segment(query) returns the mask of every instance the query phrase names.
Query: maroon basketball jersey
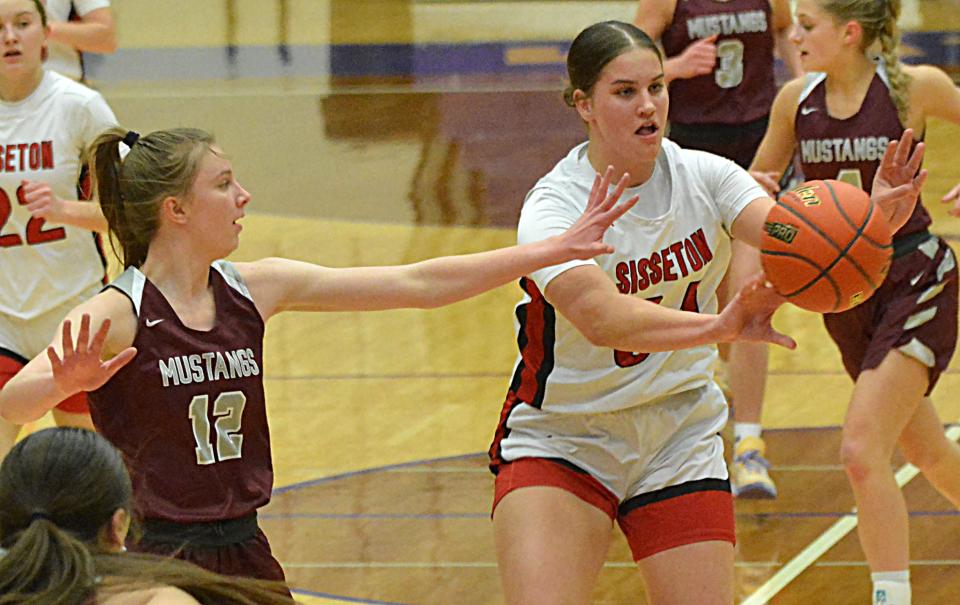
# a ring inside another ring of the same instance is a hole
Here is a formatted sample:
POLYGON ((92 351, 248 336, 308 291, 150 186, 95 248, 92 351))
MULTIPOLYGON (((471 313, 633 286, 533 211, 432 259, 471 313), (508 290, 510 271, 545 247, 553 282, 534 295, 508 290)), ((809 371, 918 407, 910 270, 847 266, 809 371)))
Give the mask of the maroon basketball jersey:
MULTIPOLYGON (((800 96, 795 121, 795 129, 804 179, 834 179, 847 181, 860 187, 869 193, 876 173, 888 142, 899 138, 905 131, 879 67, 858 112, 847 119, 836 119, 829 115, 826 103, 826 74, 808 74, 806 84, 800 96)), ((897 237, 925 230, 931 223, 931 218, 920 201, 907 223, 897 233, 897 237)))
POLYGON ((262 346, 264 323, 239 275, 230 263, 220 260, 210 268, 209 279, 216 306, 215 326, 207 332, 185 327, 160 291, 137 268, 129 268, 110 285, 129 297, 139 319, 134 345, 138 355, 99 390, 89 393, 91 414, 97 430, 123 452, 132 478, 137 511, 142 517, 188 523, 230 519, 246 515, 269 502, 273 476, 262 376, 262 346))
POLYGON ((717 65, 712 73, 688 79, 676 79, 669 84, 671 102, 669 112, 669 121, 686 124, 741 124, 768 116, 776 91, 774 72, 774 36, 770 0, 677 0, 673 20, 660 38, 667 57, 675 57, 697 40, 717 34, 717 65))

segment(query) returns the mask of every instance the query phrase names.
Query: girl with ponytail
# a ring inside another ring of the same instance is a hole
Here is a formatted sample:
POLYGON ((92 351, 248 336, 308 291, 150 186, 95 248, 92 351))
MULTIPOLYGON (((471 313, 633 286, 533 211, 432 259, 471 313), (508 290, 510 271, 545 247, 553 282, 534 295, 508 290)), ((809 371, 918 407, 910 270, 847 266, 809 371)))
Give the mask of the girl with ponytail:
POLYGON ((236 249, 250 194, 238 184, 231 163, 208 132, 180 128, 140 135, 116 128, 97 137, 90 150, 95 186, 109 229, 111 242, 126 271, 98 295, 73 309, 45 353, 35 357, 0 395, 0 415, 19 423, 38 418, 64 396, 88 391, 95 429, 124 453, 130 473, 136 509, 143 517, 143 536, 136 550, 177 556, 219 573, 281 581, 285 576, 257 522, 257 510, 270 500, 273 478, 262 371, 264 323, 281 311, 371 310, 407 307, 429 308, 453 303, 515 280, 536 269, 573 259, 586 259, 613 250, 602 241, 605 231, 631 204, 619 204, 599 193, 578 219, 546 241, 470 255, 438 258, 400 267, 330 268, 279 258, 236 264, 221 260, 236 249), (122 159, 119 148, 130 148, 122 159))
MULTIPOLYGON (((845 369, 856 383, 844 425, 840 455, 857 501, 859 538, 872 572, 874 603, 910 604, 908 517, 905 502, 891 470, 891 455, 898 446, 946 498, 960 508, 960 447, 945 437, 929 395, 948 364, 956 345, 958 296, 956 259, 946 242, 927 231, 932 219, 921 202, 907 221, 893 236, 893 261, 884 284, 867 302, 844 313, 825 315, 825 327, 840 349, 845 369)), ((785 84, 774 101, 769 127, 750 171, 782 173, 798 150, 806 179, 843 179, 869 191, 881 159, 882 148, 910 128, 922 139, 928 117, 936 117, 960 124, 960 91, 943 71, 930 65, 903 65, 898 58, 900 0, 799 0, 796 11, 797 26, 792 37, 808 75, 785 84)), ((953 205, 949 214, 960 217, 960 189, 957 185, 942 200, 953 205)))
POLYGON ((181 605, 208 603, 239 605, 292 603, 283 585, 251 580, 225 578, 180 561, 145 555, 125 554, 124 543, 131 523, 132 487, 120 453, 97 433, 75 428, 52 428, 33 433, 17 444, 0 466, 0 545, 7 553, 0 557, 0 604, 75 605, 151 604, 158 603, 181 605))

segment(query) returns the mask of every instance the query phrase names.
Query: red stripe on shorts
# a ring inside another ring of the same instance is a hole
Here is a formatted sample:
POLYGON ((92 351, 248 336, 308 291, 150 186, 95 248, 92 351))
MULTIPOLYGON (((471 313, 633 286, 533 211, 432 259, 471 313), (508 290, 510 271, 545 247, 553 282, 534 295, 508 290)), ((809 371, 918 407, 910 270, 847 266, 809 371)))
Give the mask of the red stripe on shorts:
POLYGON ((716 489, 711 486, 715 483, 729 484, 724 481, 707 479, 665 489, 685 492, 677 496, 660 499, 632 508, 629 500, 622 505, 618 522, 629 543, 634 559, 638 561, 663 551, 690 544, 708 541, 725 541, 735 544, 735 532, 732 496, 729 490, 716 489), (703 489, 697 489, 697 484, 703 485, 703 489))

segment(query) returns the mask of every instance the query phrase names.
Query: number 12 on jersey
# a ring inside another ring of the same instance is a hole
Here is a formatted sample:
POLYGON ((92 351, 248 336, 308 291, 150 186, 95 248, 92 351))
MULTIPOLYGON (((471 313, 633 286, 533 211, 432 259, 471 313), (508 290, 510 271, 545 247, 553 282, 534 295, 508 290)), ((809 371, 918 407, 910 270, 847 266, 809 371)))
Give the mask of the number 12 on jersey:
POLYGON ((213 414, 216 418, 214 425, 216 436, 215 448, 211 441, 211 427, 209 415, 209 396, 205 394, 194 396, 189 405, 188 417, 191 421, 196 447, 197 465, 207 465, 227 460, 241 458, 242 452, 243 436, 240 432, 243 412, 246 402, 246 395, 241 390, 220 393, 214 401, 213 414))

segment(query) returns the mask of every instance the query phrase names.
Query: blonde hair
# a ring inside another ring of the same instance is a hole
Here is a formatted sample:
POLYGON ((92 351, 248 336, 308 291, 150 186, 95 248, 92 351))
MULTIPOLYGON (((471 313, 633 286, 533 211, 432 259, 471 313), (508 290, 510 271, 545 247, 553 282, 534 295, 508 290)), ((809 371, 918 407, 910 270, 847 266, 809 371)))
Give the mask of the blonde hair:
POLYGON ((881 53, 890 87, 890 95, 898 111, 901 123, 906 125, 909 108, 908 92, 910 77, 903 71, 898 54, 900 39, 900 32, 897 23, 901 9, 901 0, 821 0, 821 7, 838 21, 844 22, 853 20, 859 23, 863 31, 862 48, 865 50, 879 39, 881 49, 881 53))
POLYGON ((94 189, 109 227, 111 246, 115 254, 125 267, 139 267, 145 261, 148 249, 159 225, 159 205, 165 198, 185 195, 190 189, 205 153, 211 149, 215 142, 213 135, 203 130, 184 128, 157 131, 136 139, 125 158, 120 158, 119 143, 125 140, 128 131, 118 128, 112 128, 99 135, 87 151, 86 157, 91 161, 94 189))

